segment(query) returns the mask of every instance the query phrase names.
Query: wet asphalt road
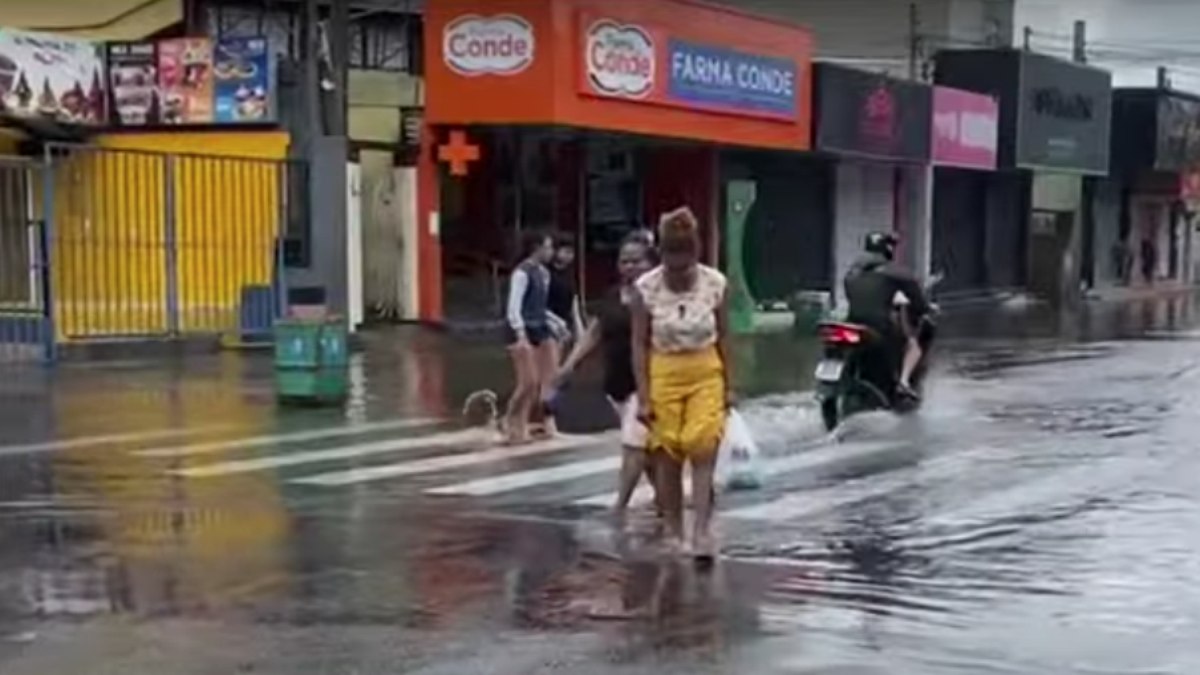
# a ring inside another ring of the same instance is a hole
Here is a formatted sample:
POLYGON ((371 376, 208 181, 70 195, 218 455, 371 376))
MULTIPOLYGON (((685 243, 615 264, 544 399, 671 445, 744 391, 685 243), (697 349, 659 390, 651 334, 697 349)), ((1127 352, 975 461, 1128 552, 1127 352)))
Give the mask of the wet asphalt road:
POLYGON ((568 438, 518 451, 487 448, 476 431, 462 429, 459 406, 468 391, 505 382, 491 345, 401 331, 372 336, 355 372, 355 398, 345 411, 279 410, 272 401, 268 365, 260 355, 197 357, 173 366, 142 362, 67 366, 50 374, 7 367, 0 397, 0 674, 89 673, 445 674, 630 673, 974 674, 979 673, 1195 674, 1200 671, 1200 537, 1195 526, 1200 513, 1200 335, 1196 300, 1179 298, 1098 306, 1066 314, 1042 310, 963 312, 951 316, 925 410, 912 420, 874 414, 850 421, 839 443, 822 436, 805 388, 814 355, 810 344, 783 335, 739 346, 745 412, 763 448, 769 480, 761 490, 721 495, 722 558, 712 571, 661 556, 653 548, 652 519, 642 514, 620 533, 604 517, 616 459, 592 383, 580 382, 571 392, 568 438), (633 609, 647 616, 613 619, 633 609))

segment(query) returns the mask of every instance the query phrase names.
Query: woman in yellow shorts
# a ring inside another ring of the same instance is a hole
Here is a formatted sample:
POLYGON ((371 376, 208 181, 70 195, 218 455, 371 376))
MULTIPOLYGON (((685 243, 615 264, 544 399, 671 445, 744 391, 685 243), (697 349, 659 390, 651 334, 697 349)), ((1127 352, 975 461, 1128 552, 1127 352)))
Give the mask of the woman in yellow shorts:
POLYGON ((653 453, 667 532, 673 545, 683 540, 682 472, 685 461, 692 464, 692 497, 696 514, 691 544, 696 557, 711 558, 715 552, 710 528, 714 504, 713 480, 717 451, 723 436, 731 388, 728 354, 728 304, 725 278, 719 271, 699 263, 701 247, 698 222, 689 209, 682 208, 664 215, 660 223, 660 249, 662 264, 639 279, 633 307, 632 345, 640 411, 650 428, 649 450, 653 453))

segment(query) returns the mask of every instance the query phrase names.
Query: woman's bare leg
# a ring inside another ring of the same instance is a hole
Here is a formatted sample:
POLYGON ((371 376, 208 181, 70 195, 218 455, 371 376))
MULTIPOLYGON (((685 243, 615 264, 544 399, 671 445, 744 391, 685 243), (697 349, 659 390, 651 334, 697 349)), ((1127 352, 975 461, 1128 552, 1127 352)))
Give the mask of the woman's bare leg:
POLYGON ((923 352, 917 340, 911 337, 907 340, 900 378, 900 384, 910 389, 912 388, 911 378, 920 364, 923 357, 923 352))
MULTIPOLYGON (((561 360, 561 347, 557 339, 548 339, 536 348, 535 369, 536 385, 534 399, 531 403, 531 409, 540 406, 552 390, 554 378, 561 360)), ((543 435, 549 437, 557 435, 556 421, 550 411, 546 411, 543 420, 543 435)))
POLYGON ((661 502, 666 532, 670 545, 677 545, 683 539, 683 513, 682 464, 665 451, 654 452, 656 463, 655 471, 658 484, 657 494, 661 502))
POLYGON ((694 508, 693 543, 695 554, 699 557, 712 557, 715 553, 711 530, 711 524, 715 503, 714 477, 716 458, 716 451, 692 457, 692 499, 694 508))
POLYGON ((508 349, 514 367, 515 385, 507 405, 505 419, 505 431, 506 441, 510 443, 521 443, 529 441, 528 422, 532 405, 532 400, 536 395, 537 389, 536 370, 533 357, 533 352, 529 347, 508 349))
POLYGON ((642 448, 625 446, 623 450, 622 464, 620 472, 618 496, 614 511, 618 515, 623 515, 626 510, 638 483, 647 465, 646 451, 642 448))

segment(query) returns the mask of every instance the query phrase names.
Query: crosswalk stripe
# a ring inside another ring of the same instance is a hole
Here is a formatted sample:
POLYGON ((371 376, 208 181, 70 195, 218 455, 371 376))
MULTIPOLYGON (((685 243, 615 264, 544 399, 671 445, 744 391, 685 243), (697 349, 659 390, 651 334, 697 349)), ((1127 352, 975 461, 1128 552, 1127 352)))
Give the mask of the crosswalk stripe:
MULTIPOLYGON (((762 465, 763 475, 768 476, 815 468, 832 462, 859 459, 898 447, 897 443, 876 442, 878 443, 840 444, 807 452, 798 453, 778 458, 763 460, 762 465)), ((576 506, 599 507, 608 506, 615 502, 617 496, 616 492, 607 492, 588 496, 573 501, 576 506)), ((643 481, 635 491, 631 500, 631 506, 642 506, 651 503, 653 496, 653 489, 643 481)), ((685 481, 685 490, 690 490, 690 481, 685 481)))
MULTIPOLYGON (((617 492, 613 491, 592 495, 578 499, 573 502, 576 506, 599 507, 608 507, 613 505, 617 498, 617 492)), ((650 504, 653 499, 653 488, 643 480, 636 488, 630 500, 630 507, 640 507, 650 504)), ((685 497, 690 496, 690 481, 684 480, 685 497)))
POLYGON ((572 480, 619 469, 621 462, 621 457, 609 457, 601 459, 584 461, 546 468, 513 473, 434 488, 424 491, 428 494, 441 495, 489 496, 531 487, 572 480))
POLYGON ((286 443, 297 443, 351 435, 356 435, 379 431, 413 428, 438 424, 440 420, 420 418, 416 419, 396 419, 377 422, 331 427, 283 434, 267 435, 174 447, 167 447, 134 451, 135 456, 167 458, 209 454, 236 449, 246 449, 286 443))
POLYGON ((93 436, 17 445, 0 446, 0 457, 42 453, 88 447, 162 440, 168 438, 191 437, 234 430, 240 427, 233 425, 215 425, 204 427, 162 429, 134 432, 93 436))
POLYGON ((550 440, 517 447, 494 447, 469 453, 435 457, 402 463, 338 471, 293 479, 290 483, 320 486, 340 486, 460 468, 492 462, 538 455, 610 441, 617 436, 612 433, 594 435, 572 436, 562 435, 550 440))
POLYGON ((243 460, 236 460, 172 470, 167 473, 190 478, 202 478, 253 472, 312 463, 351 459, 360 457, 411 450, 434 449, 478 444, 485 440, 480 429, 465 429, 430 435, 334 447, 330 449, 305 451, 243 460))

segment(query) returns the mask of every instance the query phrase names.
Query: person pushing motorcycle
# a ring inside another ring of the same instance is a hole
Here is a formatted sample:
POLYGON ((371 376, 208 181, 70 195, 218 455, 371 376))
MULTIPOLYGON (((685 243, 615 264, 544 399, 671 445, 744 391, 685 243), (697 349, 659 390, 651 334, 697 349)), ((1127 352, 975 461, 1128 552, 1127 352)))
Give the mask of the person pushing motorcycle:
POLYGON ((912 385, 912 377, 923 357, 921 346, 917 338, 917 329, 924 317, 930 313, 931 307, 921 284, 914 275, 893 262, 899 240, 893 233, 877 232, 867 235, 864 241, 864 252, 854 263, 844 279, 844 287, 849 307, 848 320, 868 327, 880 335, 883 341, 889 375, 896 378, 897 393, 914 399, 919 397, 912 385))

